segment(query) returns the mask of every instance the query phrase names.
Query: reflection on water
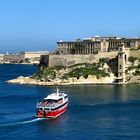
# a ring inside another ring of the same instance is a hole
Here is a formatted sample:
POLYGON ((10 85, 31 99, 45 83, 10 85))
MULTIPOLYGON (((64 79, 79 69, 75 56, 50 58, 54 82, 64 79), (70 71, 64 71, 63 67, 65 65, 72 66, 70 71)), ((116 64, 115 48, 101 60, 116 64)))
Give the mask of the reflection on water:
POLYGON ((128 102, 134 100, 139 100, 140 98, 139 89, 140 91, 140 86, 138 85, 131 85, 133 86, 127 85, 92 85, 84 86, 80 85, 82 86, 75 86, 65 87, 65 89, 70 96, 69 98, 73 98, 71 99, 73 103, 74 104, 91 105, 100 104, 120 103, 123 103, 128 102))

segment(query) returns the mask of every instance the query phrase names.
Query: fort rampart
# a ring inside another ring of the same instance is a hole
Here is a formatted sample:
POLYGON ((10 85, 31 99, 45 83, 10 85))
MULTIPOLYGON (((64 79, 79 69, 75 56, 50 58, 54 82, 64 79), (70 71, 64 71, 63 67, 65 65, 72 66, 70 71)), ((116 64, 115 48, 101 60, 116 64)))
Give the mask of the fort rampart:
POLYGON ((116 51, 112 52, 100 52, 97 54, 86 54, 88 55, 84 54, 74 55, 69 54, 68 56, 68 54, 66 55, 62 54, 64 55, 59 55, 55 54, 45 55, 41 57, 41 61, 47 65, 47 66, 51 67, 59 65, 66 66, 68 66, 80 63, 91 63, 98 62, 100 58, 115 58, 117 56, 118 52, 119 51, 116 51))

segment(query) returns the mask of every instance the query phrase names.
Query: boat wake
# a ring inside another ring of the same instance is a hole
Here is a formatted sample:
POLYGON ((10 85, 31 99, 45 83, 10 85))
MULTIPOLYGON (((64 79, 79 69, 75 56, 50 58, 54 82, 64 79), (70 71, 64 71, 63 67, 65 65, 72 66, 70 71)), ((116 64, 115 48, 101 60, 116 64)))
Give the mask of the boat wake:
POLYGON ((38 118, 30 120, 27 121, 19 122, 19 124, 26 124, 35 122, 40 121, 46 119, 44 118, 38 118))
POLYGON ((0 127, 13 126, 25 124, 27 124, 40 121, 46 119, 44 118, 35 118, 35 119, 24 121, 12 123, 9 123, 0 125, 0 127))

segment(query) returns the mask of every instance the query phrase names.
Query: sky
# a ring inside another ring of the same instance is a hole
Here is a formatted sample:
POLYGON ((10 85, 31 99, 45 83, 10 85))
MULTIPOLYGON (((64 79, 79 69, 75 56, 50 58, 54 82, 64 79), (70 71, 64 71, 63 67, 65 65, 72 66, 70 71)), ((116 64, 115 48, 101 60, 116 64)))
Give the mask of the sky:
POLYGON ((56 42, 60 40, 66 41, 70 41, 75 40, 78 38, 83 38, 92 37, 97 35, 101 36, 140 37, 140 13, 139 8, 140 4, 140 0, 0 0, 0 53, 9 52, 32 51, 42 50, 46 50, 53 51, 57 49, 57 45, 56 42))

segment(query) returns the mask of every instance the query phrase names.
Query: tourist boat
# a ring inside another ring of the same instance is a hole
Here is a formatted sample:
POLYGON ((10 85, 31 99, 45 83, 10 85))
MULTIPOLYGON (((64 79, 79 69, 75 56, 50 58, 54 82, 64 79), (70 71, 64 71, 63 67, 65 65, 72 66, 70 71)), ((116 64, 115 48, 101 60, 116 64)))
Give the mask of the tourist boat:
POLYGON ((68 98, 67 94, 63 93, 65 92, 60 92, 58 88, 57 88, 56 92, 53 93, 49 95, 40 102, 37 103, 37 107, 36 116, 38 118, 55 118, 63 113, 67 110, 68 102, 68 98))

